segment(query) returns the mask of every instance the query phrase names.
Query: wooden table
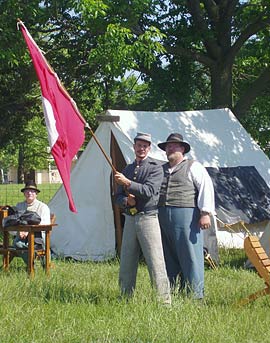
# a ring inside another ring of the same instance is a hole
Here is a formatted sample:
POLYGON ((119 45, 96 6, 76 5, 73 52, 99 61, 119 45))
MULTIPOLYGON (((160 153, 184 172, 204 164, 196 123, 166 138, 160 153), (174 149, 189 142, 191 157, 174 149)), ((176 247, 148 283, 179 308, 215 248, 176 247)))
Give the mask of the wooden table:
MULTIPOLYGON (((26 249, 20 249, 9 245, 10 233, 15 231, 18 232, 23 231, 28 233, 28 249, 26 250, 28 253, 28 272, 29 276, 34 277, 34 260, 35 256, 34 245, 34 237, 36 232, 40 232, 45 231, 45 271, 47 275, 49 275, 50 267, 50 235, 52 230, 54 226, 57 226, 57 224, 41 225, 25 225, 15 226, 3 228, 0 222, 0 230, 3 234, 3 246, 0 250, 0 252, 3 256, 3 270, 9 270, 10 257, 12 254, 22 252, 26 249)), ((5 217, 5 214, 2 214, 2 217, 5 217)))

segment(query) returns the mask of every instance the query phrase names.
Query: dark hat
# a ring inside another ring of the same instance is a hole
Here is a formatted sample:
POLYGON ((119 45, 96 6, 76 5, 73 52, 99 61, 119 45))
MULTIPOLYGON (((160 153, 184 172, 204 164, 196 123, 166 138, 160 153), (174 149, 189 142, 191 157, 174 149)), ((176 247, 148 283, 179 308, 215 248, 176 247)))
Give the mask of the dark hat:
POLYGON ((32 180, 30 180, 25 183, 25 187, 21 189, 21 192, 23 192, 28 189, 30 189, 35 190, 38 194, 40 191, 37 187, 36 183, 32 180))
POLYGON ((173 133, 169 135, 166 141, 166 142, 159 143, 158 146, 161 149, 165 151, 167 143, 180 143, 185 149, 185 153, 188 153, 190 150, 190 146, 188 142, 183 141, 183 136, 181 134, 177 133, 173 133))
POLYGON ((148 142, 151 144, 151 135, 147 133, 139 133, 139 131, 134 139, 134 142, 136 142, 136 140, 140 140, 148 142))

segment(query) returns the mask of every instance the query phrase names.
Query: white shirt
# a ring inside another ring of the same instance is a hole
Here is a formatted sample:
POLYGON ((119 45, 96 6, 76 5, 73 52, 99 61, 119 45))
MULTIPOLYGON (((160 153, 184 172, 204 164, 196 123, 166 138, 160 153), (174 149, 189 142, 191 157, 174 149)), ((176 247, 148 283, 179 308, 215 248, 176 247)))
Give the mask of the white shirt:
POLYGON ((19 210, 23 210, 23 211, 27 210, 35 212, 41 217, 41 221, 40 224, 47 225, 51 224, 50 223, 50 210, 48 206, 44 203, 40 201, 37 199, 35 199, 31 204, 27 204, 27 202, 25 201, 21 202, 16 205, 16 208, 19 210))

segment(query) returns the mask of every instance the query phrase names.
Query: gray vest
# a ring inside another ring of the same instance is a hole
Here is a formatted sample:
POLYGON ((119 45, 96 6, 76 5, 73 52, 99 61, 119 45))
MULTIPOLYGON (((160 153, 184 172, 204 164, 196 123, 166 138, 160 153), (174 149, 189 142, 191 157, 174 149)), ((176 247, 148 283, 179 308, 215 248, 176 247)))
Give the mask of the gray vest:
POLYGON ((193 162, 193 160, 183 160, 180 164, 179 163, 171 174, 168 172, 169 166, 169 162, 163 165, 164 172, 164 176, 163 181, 161 186, 159 202, 158 206, 164 206, 189 207, 197 207, 197 200, 198 192, 194 184, 188 177, 188 173, 193 162))

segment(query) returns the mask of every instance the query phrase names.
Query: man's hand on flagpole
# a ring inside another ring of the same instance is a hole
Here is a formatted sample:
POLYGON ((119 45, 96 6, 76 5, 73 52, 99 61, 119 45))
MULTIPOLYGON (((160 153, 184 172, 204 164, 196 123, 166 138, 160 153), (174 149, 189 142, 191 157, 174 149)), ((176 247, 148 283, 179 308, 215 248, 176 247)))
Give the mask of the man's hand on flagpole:
POLYGON ((121 173, 120 172, 116 172, 114 175, 115 182, 119 185, 121 185, 127 188, 131 185, 131 181, 127 178, 121 173))

